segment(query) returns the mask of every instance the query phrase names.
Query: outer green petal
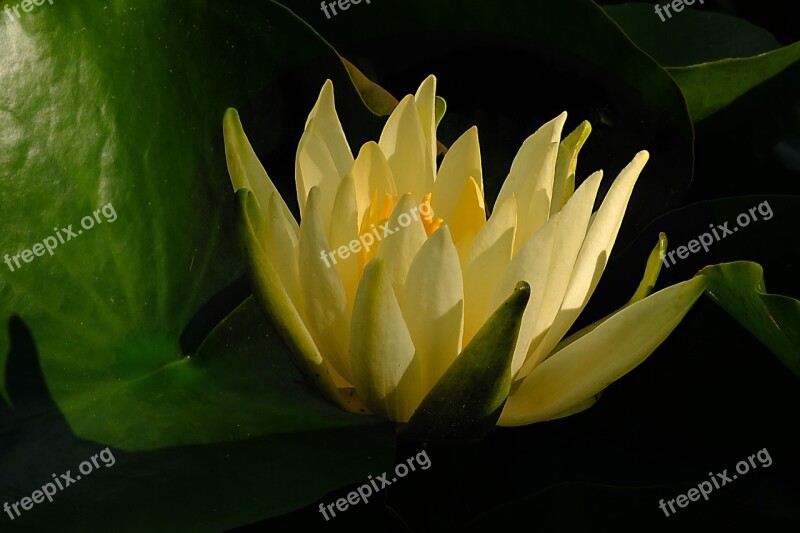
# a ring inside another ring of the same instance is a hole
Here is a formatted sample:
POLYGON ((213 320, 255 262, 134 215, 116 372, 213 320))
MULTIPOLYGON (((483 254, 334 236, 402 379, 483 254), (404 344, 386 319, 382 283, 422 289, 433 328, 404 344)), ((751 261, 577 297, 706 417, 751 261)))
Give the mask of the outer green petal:
POLYGON ((407 426, 400 433, 405 437, 417 440, 435 440, 474 439, 480 438, 493 428, 511 387, 511 371, 510 366, 523 313, 529 300, 531 289, 527 283, 520 282, 510 296, 494 313, 422 402, 407 426))
POLYGON ((558 152, 550 211, 550 217, 554 216, 567 202, 573 194, 575 186, 575 177, 577 162, 577 155, 591 132, 591 124, 585 120, 560 143, 558 152))
POLYGON ((706 277, 698 276, 689 280, 667 288, 633 304, 613 316, 594 330, 544 361, 524 380, 509 400, 500 419, 500 426, 517 426, 550 419, 590 401, 592 397, 637 366, 652 353, 678 324, 707 286, 706 277))
POLYGON ((261 215, 253 193, 246 189, 241 189, 236 192, 236 201, 240 238, 244 246, 248 273, 253 284, 255 296, 288 346, 294 363, 310 384, 327 399, 349 410, 357 411, 359 406, 355 404, 347 405, 340 396, 326 365, 303 321, 284 288, 275 269, 260 247, 257 236, 261 215))
POLYGON ((665 233, 660 233, 658 242, 651 252, 648 258, 643 276, 633 296, 625 305, 601 319, 585 327, 562 340, 556 347, 552 353, 556 353, 568 345, 594 330, 598 326, 623 309, 644 298, 651 294, 655 286, 661 267, 663 254, 667 251, 668 243, 665 233))
POLYGON ((223 130, 227 165, 234 190, 247 189, 252 191, 258 206, 263 212, 267 209, 270 197, 273 193, 277 194, 284 212, 284 216, 290 223, 296 235, 299 230, 299 226, 258 159, 243 129, 238 113, 235 109, 229 108, 225 113, 223 120, 223 130))

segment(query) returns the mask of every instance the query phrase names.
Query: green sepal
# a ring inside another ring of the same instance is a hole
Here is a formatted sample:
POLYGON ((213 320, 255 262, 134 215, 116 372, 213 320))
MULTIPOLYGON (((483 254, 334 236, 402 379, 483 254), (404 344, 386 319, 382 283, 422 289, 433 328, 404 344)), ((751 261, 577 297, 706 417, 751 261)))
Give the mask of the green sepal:
POLYGON ((429 442, 478 440, 485 436, 496 424, 509 393, 512 379, 510 368, 523 314, 530 297, 530 285, 524 281, 519 283, 511 295, 489 318, 468 345, 423 400, 409 421, 399 432, 402 437, 413 440, 429 442))

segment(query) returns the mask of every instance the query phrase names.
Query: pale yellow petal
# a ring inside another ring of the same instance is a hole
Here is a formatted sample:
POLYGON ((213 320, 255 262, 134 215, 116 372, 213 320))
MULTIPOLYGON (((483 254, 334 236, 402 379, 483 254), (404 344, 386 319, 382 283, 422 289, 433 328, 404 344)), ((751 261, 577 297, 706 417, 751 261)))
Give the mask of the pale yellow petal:
POLYGON ((339 176, 343 176, 350 172, 354 162, 352 152, 342 127, 335 108, 334 90, 331 80, 326 80, 320 92, 318 99, 308 117, 306 123, 306 129, 312 120, 316 122, 317 131, 324 141, 339 176))
POLYGON ((543 300, 533 330, 532 341, 525 364, 521 368, 517 378, 526 376, 547 355, 543 350, 542 340, 552 324, 561 306, 568 287, 576 260, 586 236, 588 223, 602 177, 602 171, 597 171, 583 183, 560 212, 561 215, 555 238, 555 244, 543 289, 543 300))
POLYGON ((600 208, 590 219, 588 230, 574 267, 564 299, 551 328, 542 342, 541 351, 544 357, 554 348, 576 320, 588 301, 597 285, 608 261, 610 255, 635 183, 650 155, 643 150, 622 170, 610 188, 600 208))
POLYGON ((522 319, 511 367, 513 377, 524 362, 533 338, 533 330, 545 295, 547 276, 554 247, 560 214, 549 220, 542 229, 521 246, 509 264, 500 282, 495 290, 489 309, 489 313, 493 312, 513 290, 519 281, 526 281, 531 287, 531 295, 522 319))
POLYGON ((467 182, 457 204, 451 221, 444 221, 450 225, 452 233, 452 238, 456 245, 460 257, 465 258, 473 239, 486 222, 486 212, 483 195, 476 181, 471 176, 467 182))
POLYGON ((352 174, 355 183, 359 220, 359 226, 375 195, 382 199, 385 194, 396 196, 397 192, 389 164, 377 143, 370 141, 363 145, 353 165, 352 174))
POLYGON ((386 274, 395 292, 398 301, 402 307, 404 300, 404 287, 409 268, 414 258, 427 239, 427 235, 422 222, 418 214, 416 219, 411 214, 414 209, 419 209, 415 201, 410 195, 406 194, 398 202, 387 222, 376 227, 375 233, 382 239, 376 256, 385 259, 386 267, 386 274))
POLYGON ((435 76, 429 75, 420 85, 415 95, 415 102, 417 109, 425 140, 427 157, 429 157, 431 162, 430 170, 432 173, 430 178, 432 183, 434 178, 433 173, 435 169, 435 164, 437 151, 436 130, 435 105, 436 85, 437 80, 435 76))
POLYGON ((295 161, 295 177, 299 209, 303 213, 310 190, 315 186, 320 188, 322 195, 320 209, 325 227, 329 227, 333 203, 340 179, 351 172, 354 160, 335 108, 333 86, 330 80, 325 81, 318 98, 307 119, 304 132, 299 143, 295 161))
POLYGON ((509 174, 504 182, 497 199, 496 205, 501 205, 512 193, 517 197, 518 221, 516 245, 520 246, 545 224, 549 216, 555 170, 561 133, 567 116, 565 112, 546 124, 525 140, 513 161, 509 174))
POLYGON ((425 137, 413 95, 407 95, 398 105, 388 119, 380 137, 379 144, 389 163, 395 183, 398 194, 410 193, 418 202, 427 193, 431 191, 433 186, 433 163, 427 150, 425 137))
POLYGON ((483 194, 482 168, 477 126, 472 126, 454 142, 445 155, 436 177, 431 200, 431 206, 438 216, 447 221, 451 221, 461 195, 470 177, 474 178, 478 185, 483 194))
POLYGON ((421 400, 421 379, 419 362, 415 357, 415 348, 386 273, 383 260, 378 258, 372 261, 366 266, 357 294, 353 313, 351 354, 354 384, 360 396, 372 411, 388 419, 400 422, 408 421, 421 400))
POLYGON ((590 333, 572 343, 537 366, 509 398, 499 422, 502 426, 518 426, 553 418, 569 410, 580 406, 645 360, 675 328, 706 288, 707 281, 702 275, 667 288, 637 302, 615 314, 590 333))
POLYGON ((346 310, 350 316, 360 274, 359 261, 359 254, 363 244, 357 240, 359 230, 355 187, 353 178, 348 175, 341 180, 335 199, 329 235, 329 241, 331 248, 331 252, 335 252, 336 266, 344 287, 348 305, 346 310))
POLYGON ((449 367, 461 350, 464 298, 460 262, 447 225, 442 226, 425 243, 418 252, 409 269, 405 285, 405 298, 402 310, 422 368, 423 395, 429 391, 449 367))
POLYGON ((324 258, 330 251, 320 213, 320 190, 315 187, 311 191, 301 219, 299 246, 299 269, 306 322, 325 360, 331 363, 340 375, 352 383, 348 352, 350 324, 344 287, 336 269, 326 265, 324 258))
POLYGON ((463 271, 465 304, 464 345, 468 344, 492 312, 489 308, 492 297, 502 276, 511 260, 516 226, 516 201, 513 195, 494 211, 487 222, 478 232, 464 261, 463 271))
POLYGON ((312 188, 317 187, 321 191, 320 206, 320 213, 325 228, 329 228, 334 201, 342 176, 338 172, 325 141, 318 129, 316 120, 311 118, 301 138, 296 155, 295 166, 295 174, 297 194, 301 213, 305 212, 305 204, 312 188))

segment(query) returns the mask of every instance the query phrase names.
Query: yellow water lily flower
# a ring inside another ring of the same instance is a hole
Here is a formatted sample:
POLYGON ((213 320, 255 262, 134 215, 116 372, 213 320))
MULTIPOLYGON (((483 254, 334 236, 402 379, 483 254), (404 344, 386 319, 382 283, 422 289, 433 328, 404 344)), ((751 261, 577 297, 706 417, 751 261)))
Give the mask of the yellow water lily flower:
POLYGON ((452 145, 437 168, 435 77, 429 76, 414 95, 405 96, 388 119, 378 141, 363 144, 355 159, 336 113, 332 82, 326 81, 308 117, 295 158, 296 192, 302 221, 298 224, 257 158, 233 109, 224 116, 224 134, 228 167, 242 217, 241 230, 256 296, 289 346, 296 365, 320 394, 351 412, 369 412, 424 432, 439 427, 444 433, 489 419, 492 425, 516 426, 570 415, 591 406, 604 388, 642 362, 673 330, 706 287, 702 275, 651 294, 664 241, 653 251, 641 286, 628 305, 596 324, 562 341, 591 297, 605 268, 634 186, 649 156, 642 150, 619 174, 596 213, 592 210, 603 173, 598 170, 574 190, 576 157, 591 129, 586 122, 562 140, 566 112, 551 120, 523 142, 487 220, 477 127, 470 128, 452 145))

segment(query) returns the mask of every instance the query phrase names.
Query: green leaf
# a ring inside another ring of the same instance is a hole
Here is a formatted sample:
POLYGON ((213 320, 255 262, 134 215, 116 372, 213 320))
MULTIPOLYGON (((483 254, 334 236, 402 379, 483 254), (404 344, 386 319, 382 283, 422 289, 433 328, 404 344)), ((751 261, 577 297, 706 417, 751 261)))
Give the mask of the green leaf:
POLYGON ((389 116, 399 102, 394 96, 382 87, 372 81, 366 76, 353 64, 343 57, 340 58, 344 65, 355 87, 359 93, 365 104, 374 114, 381 116, 389 116))
MULTIPOLYGON (((250 453, 269 453, 274 459, 249 461, 264 468, 264 500, 227 500, 217 508, 222 516, 231 512, 230 523, 279 513, 304 504, 344 483, 363 478, 367 458, 379 458, 370 471, 389 462, 393 438, 375 418, 348 414, 313 393, 292 365, 289 351, 263 314, 250 302, 241 305, 249 292, 241 281, 244 270, 236 234, 233 196, 225 165, 220 119, 228 107, 269 109, 269 135, 252 136, 258 153, 293 164, 293 151, 280 143, 296 146, 297 137, 283 133, 300 127, 326 77, 338 84, 337 103, 343 116, 368 125, 374 118, 364 107, 336 53, 292 13, 274 2, 208 3, 197 0, 143 4, 122 0, 101 6, 87 0, 49 4, 15 22, 0 24, 0 42, 12 44, 0 61, 0 253, 12 257, 57 234, 64 238, 53 251, 13 267, 0 263, 0 363, 5 379, 4 395, 20 416, 13 386, 24 378, 7 358, 9 318, 17 315, 29 327, 37 353, 23 354, 40 365, 45 389, 74 435, 131 452, 187 446, 217 446, 244 454, 236 460, 246 464, 250 453), (347 448, 350 459, 332 469, 327 450, 347 448), (299 101, 296 117, 283 111, 281 100, 289 95, 299 101), (76 233, 68 241, 64 227, 76 233), (243 444, 257 438, 260 446, 243 444)), ((22 434, 33 422, 17 415, 2 422, 2 434, 22 434)), ((293 173, 280 171, 275 183, 285 198, 293 198, 293 173)), ((36 483, 12 483, 3 478, 0 489, 18 499, 36 483)), ((179 489, 190 496, 209 488, 189 483, 179 489)), ((217 485, 237 485, 218 467, 217 485)), ((175 486, 168 465, 161 464, 170 485, 175 486)))
MULTIPOLYGON (((3 59, 0 133, 6 165, 0 167, 0 194, 4 210, 0 225, 0 254, 15 255, 72 224, 76 236, 13 271, 0 264, 0 322, 17 313, 32 330, 47 386, 77 435, 129 450, 233 440, 287 430, 371 424, 368 418, 327 418, 335 409, 323 410, 305 424, 283 427, 268 415, 270 398, 245 364, 249 357, 289 358, 289 352, 276 334, 254 348, 250 333, 221 345, 202 340, 210 328, 244 299, 242 294, 221 305, 217 294, 243 275, 243 265, 234 227, 234 204, 225 166, 220 118, 229 106, 243 106, 284 71, 315 59, 314 82, 293 89, 309 100, 306 114, 326 76, 338 83, 341 108, 369 118, 335 52, 299 19, 277 3, 246 3, 236 9, 195 1, 192 9, 168 3, 130 9, 124 1, 102 9, 87 1, 51 5, 15 24, 0 25, 0 41, 18 43, 3 59), (193 327, 207 315, 218 317, 203 328, 193 327), (274 30, 264 33, 262 21, 268 21, 274 30), (93 212, 104 207, 89 230, 93 212)), ((0 349, 6 352, 8 339, 5 325, 0 330, 0 349)), ((277 410, 290 418, 299 416, 284 406, 277 410)), ((254 330, 268 331, 264 317, 254 330)), ((273 128, 285 127, 278 120, 269 122, 273 128)))
POLYGON ((725 14, 710 11, 698 2, 668 16, 662 11, 663 20, 655 11, 655 5, 648 3, 635 2, 604 7, 605 12, 619 25, 635 44, 650 55, 663 66, 686 66, 729 58, 753 56, 779 48, 780 44, 771 33, 743 19, 725 14))
POLYGON ((685 67, 668 68, 668 71, 677 82, 685 96, 693 121, 699 122, 724 108, 741 96, 800 61, 800 42, 776 50, 752 57, 729 59, 685 67))
POLYGON ((705 267, 699 272, 709 279, 708 296, 712 299, 756 337, 791 370, 800 378, 800 301, 789 297, 767 293, 763 276, 763 269, 759 264, 747 261, 740 261, 705 267))
MULTIPOLYGON (((393 464, 393 428, 373 417, 351 415, 318 398, 309 389, 284 352, 273 344, 278 333, 265 325, 262 312, 251 296, 221 323, 194 356, 120 390, 121 399, 94 406, 94 414, 111 426, 125 427, 127 418, 136 419, 139 411, 147 412, 148 404, 159 405, 161 417, 142 427, 135 448, 150 448, 159 443, 165 427, 180 427, 190 445, 135 452, 112 448, 116 463, 93 473, 16 520, 13 524, 38 530, 143 532, 147 531, 221 531, 302 507, 345 485, 366 479, 368 475, 385 470, 393 464), (221 431, 230 434, 232 441, 195 444, 204 441, 218 441, 221 431), (269 430, 258 435, 251 428, 264 426, 269 430)), ((0 477, 0 501, 16 502, 41 486, 54 473, 76 470, 78 465, 106 446, 75 437, 55 407, 29 415, 32 406, 25 402, 30 390, 30 366, 35 364, 35 352, 20 346, 11 355, 9 371, 15 408, 9 410, 0 404, 3 437, 0 450, 5 462, 0 477), (8 426, 6 416, 17 418, 21 422, 8 426)), ((25 344, 22 335, 16 334, 17 344, 25 344)))
POLYGON ((455 441, 480 439, 493 428, 503 408, 511 386, 511 374, 510 367, 522 317, 530 296, 530 286, 524 282, 520 282, 510 297, 493 313, 471 341, 424 399, 400 434, 405 438, 424 441, 455 441))

